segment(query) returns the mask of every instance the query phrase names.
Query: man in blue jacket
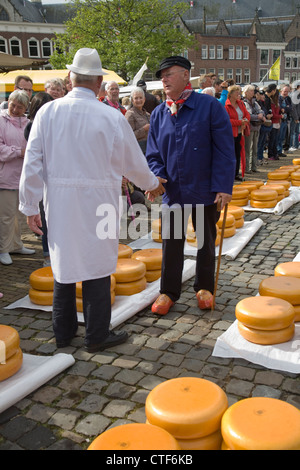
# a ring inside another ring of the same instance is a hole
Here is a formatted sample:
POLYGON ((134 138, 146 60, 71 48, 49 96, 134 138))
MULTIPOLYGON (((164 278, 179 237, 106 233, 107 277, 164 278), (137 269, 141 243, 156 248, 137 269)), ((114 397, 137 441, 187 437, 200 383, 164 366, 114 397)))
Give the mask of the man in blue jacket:
POLYGON ((164 315, 179 298, 181 293, 181 283, 184 258, 184 225, 187 221, 184 209, 192 208, 191 215, 198 242, 194 288, 200 308, 211 308, 214 288, 216 225, 220 215, 220 211, 231 199, 235 170, 235 154, 231 123, 224 107, 213 96, 193 92, 190 82, 191 63, 182 56, 171 56, 162 61, 156 76, 162 80, 167 99, 156 108, 151 115, 146 157, 150 168, 156 176, 166 179, 162 219, 163 257, 160 295, 152 306, 152 312, 164 315), (199 214, 203 214, 203 221, 199 220, 199 214), (182 228, 180 236, 178 236, 178 228, 182 228), (181 223, 178 218, 178 211, 181 215, 181 223))

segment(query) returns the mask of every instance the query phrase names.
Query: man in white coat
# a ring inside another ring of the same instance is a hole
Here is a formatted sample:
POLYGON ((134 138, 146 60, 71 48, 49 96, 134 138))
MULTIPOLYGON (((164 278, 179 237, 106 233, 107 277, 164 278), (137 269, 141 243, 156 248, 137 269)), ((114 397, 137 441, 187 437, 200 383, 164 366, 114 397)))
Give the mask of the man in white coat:
POLYGON ((41 108, 35 117, 27 146, 20 183, 20 209, 27 217, 29 227, 35 232, 41 234, 41 222, 39 212, 39 201, 44 199, 51 264, 54 277, 53 326, 57 347, 67 347, 77 332, 76 282, 82 281, 83 299, 83 312, 86 331, 84 343, 90 353, 123 343, 127 338, 126 332, 114 332, 109 330, 111 315, 110 275, 115 272, 118 254, 119 216, 119 200, 123 176, 148 192, 152 199, 164 192, 163 182, 150 171, 130 126, 122 114, 99 102, 97 98, 104 74, 100 58, 95 49, 84 48, 78 50, 71 65, 67 65, 73 85, 73 90, 64 97, 48 103, 41 108), (106 223, 109 227, 106 238, 101 228, 106 223))

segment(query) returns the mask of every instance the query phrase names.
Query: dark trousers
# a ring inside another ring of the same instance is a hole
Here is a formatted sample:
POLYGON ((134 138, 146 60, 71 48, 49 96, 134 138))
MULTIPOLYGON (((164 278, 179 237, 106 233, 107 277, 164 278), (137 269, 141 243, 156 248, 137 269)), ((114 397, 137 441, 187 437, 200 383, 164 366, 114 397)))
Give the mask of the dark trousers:
POLYGON ((236 137, 234 137, 235 154, 236 158, 236 169, 235 176, 238 176, 239 174, 240 167, 241 151, 241 139, 242 135, 241 133, 236 137))
MULTIPOLYGON (((111 317, 111 300, 110 287, 111 283, 110 276, 106 277, 82 282, 83 310, 86 331, 85 340, 85 345, 88 346, 100 343, 105 340, 109 333, 109 328, 111 317)), ((64 342, 70 340, 75 336, 78 326, 76 303, 76 283, 64 284, 54 281, 53 312, 52 316, 53 320, 53 329, 57 342, 64 342)))
MULTIPOLYGON (((214 289, 215 261, 216 224, 220 215, 215 204, 204 207, 204 220, 201 222, 204 223, 203 230, 204 239, 202 247, 197 250, 196 263, 196 270, 194 284, 194 289, 197 293, 200 289, 204 289, 213 293, 214 289)), ((178 239, 174 235, 174 218, 170 217, 170 230, 169 237, 163 240, 162 244, 163 254, 160 292, 169 296, 173 302, 178 300, 181 294, 182 275, 184 260, 184 251, 185 235, 178 239)), ((196 212, 193 208, 192 215, 192 219, 195 232, 197 228, 196 212)), ((162 217, 162 237, 164 237, 163 219, 162 217)))

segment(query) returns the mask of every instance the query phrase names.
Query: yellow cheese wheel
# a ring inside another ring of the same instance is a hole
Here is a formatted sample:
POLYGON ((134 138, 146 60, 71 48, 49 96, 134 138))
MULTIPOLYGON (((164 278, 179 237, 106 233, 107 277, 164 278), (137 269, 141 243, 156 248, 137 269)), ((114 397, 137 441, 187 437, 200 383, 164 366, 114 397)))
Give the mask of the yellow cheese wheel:
POLYGON ((235 227, 238 229, 243 227, 244 225, 244 218, 242 217, 238 219, 236 219, 235 223, 235 227))
MULTIPOLYGON (((77 282, 76 285, 76 297, 81 298, 82 298, 82 282, 77 282)), ((110 276, 111 280, 111 286, 110 288, 111 292, 114 291, 116 283, 115 277, 112 275, 110 276)))
POLYGON ((300 180, 300 171, 295 171, 297 172, 293 172, 291 175, 292 181, 293 179, 296 180, 300 180))
POLYGON ((294 322, 286 328, 279 330, 261 330, 247 327, 247 326, 240 322, 238 322, 238 328, 239 332, 243 338, 252 343, 262 345, 270 345, 279 344, 290 341, 293 337, 295 332, 295 327, 294 322))
POLYGON ((131 247, 125 244, 119 244, 118 247, 118 258, 129 258, 132 256, 133 250, 131 247))
POLYGON ((285 192, 285 187, 282 185, 274 183, 273 184, 269 183, 268 183, 264 185, 259 189, 262 190, 272 190, 276 191, 278 195, 283 195, 285 192))
POLYGON ((2 346, 0 343, 0 359, 3 359, 5 361, 16 353, 20 346, 20 339, 18 331, 14 328, 10 326, 6 325, 0 325, 0 342, 2 342, 2 346), (2 349, 4 346, 4 350, 2 349))
POLYGON ((162 241, 161 234, 158 232, 152 231, 151 235, 153 240, 154 241, 158 243, 162 243, 162 241))
POLYGON ((157 269, 159 270, 146 271, 145 277, 147 282, 149 283, 153 282, 161 277, 161 269, 157 269))
POLYGON ((236 229, 235 224, 234 226, 228 227, 225 228, 224 233, 224 238, 229 238, 235 235, 236 231, 236 229))
POLYGON ((247 188, 243 188, 241 185, 240 188, 233 188, 232 193, 232 200, 237 199, 241 199, 248 198, 249 196, 249 191, 247 188))
POLYGON ((147 249, 144 249, 137 251, 132 255, 132 259, 134 259, 138 260, 142 262, 146 265, 146 270, 156 270, 161 268, 162 262, 162 249, 158 248, 157 249, 151 248, 147 249))
POLYGON ((275 190, 269 189, 260 189, 252 191, 251 196, 251 200, 262 201, 271 201, 277 198, 278 194, 275 190))
POLYGON ((246 326, 256 329, 263 330, 280 330, 289 326, 294 322, 295 312, 293 306, 285 300, 279 298, 267 296, 256 296, 254 297, 247 297, 238 302, 235 308, 235 312, 236 318, 246 326))
POLYGON ((271 180, 285 180, 289 178, 289 172, 281 171, 273 171, 268 173, 268 179, 271 180))
POLYGON ((231 203, 234 205, 241 207, 246 206, 247 206, 249 199, 247 196, 246 198, 238 199, 232 199, 231 203))
MULTIPOLYGON (((234 215, 228 212, 226 217, 225 226, 226 228, 231 227, 235 225, 235 219, 234 215)), ((221 212, 220 215, 219 219, 217 223, 217 225, 220 229, 222 227, 224 218, 224 212, 221 212)))
POLYGON ((296 186, 299 187, 300 185, 300 180, 298 180, 292 179, 292 185, 296 187, 296 186))
POLYGON ((276 206, 277 204, 277 199, 270 201, 264 200, 266 201, 260 201, 252 199, 251 198, 250 203, 251 207, 258 208, 272 208, 276 206))
POLYGON ((143 291, 147 286, 147 282, 146 277, 144 277, 140 279, 135 281, 128 282, 124 282, 116 283, 115 292, 116 296, 127 296, 136 294, 143 291))
POLYGON ((294 159, 293 159, 292 163, 293 161, 293 165, 300 165, 300 158, 296 158, 294 159))
POLYGON ((54 287, 54 279, 52 269, 51 267, 43 267, 31 273, 29 278, 30 286, 34 289, 44 291, 53 291, 54 287))
POLYGON ((181 439, 197 439, 211 434, 217 432, 220 428, 221 418, 228 405, 227 397, 225 393, 219 386, 212 382, 204 379, 193 377, 183 377, 168 380, 163 382, 150 391, 146 399, 145 407, 146 417, 150 423, 161 427, 166 430, 176 438, 181 439))
POLYGON ((252 181, 247 181, 240 183, 243 185, 248 183, 255 184, 257 187, 258 188, 264 185, 264 181, 262 180, 250 180, 252 181))
POLYGON ((151 226, 152 230, 158 233, 161 233, 161 219, 159 218, 160 219, 155 219, 152 221, 151 226))
POLYGON ((92 442, 88 448, 88 451, 95 450, 133 451, 138 450, 166 450, 170 451, 175 450, 180 450, 179 444, 173 436, 163 429, 146 423, 132 423, 113 427, 102 433, 92 442))
POLYGON ((258 187, 254 182, 254 184, 250 182, 244 183, 244 182, 238 185, 234 185, 233 188, 234 189, 238 189, 242 188, 243 189, 247 189, 249 192, 249 196, 253 190, 258 189, 258 187))
POLYGON ((8 359, 7 359, 5 364, 0 364, 0 382, 5 380, 11 377, 17 373, 20 369, 22 365, 23 361, 23 354, 21 348, 18 348, 15 354, 13 355, 8 359))
POLYGON ((290 262, 286 262, 278 264, 275 268, 274 273, 275 276, 287 276, 296 277, 300 278, 300 262, 294 261, 290 262))
POLYGON ((222 443, 222 435, 220 429, 214 433, 204 437, 196 439, 177 439, 179 445, 182 450, 220 450, 222 443))
POLYGON ((53 303, 53 291, 43 291, 30 288, 29 291, 29 297, 32 303, 36 304, 37 305, 51 306, 53 303))
POLYGON ((236 206, 229 204, 228 207, 228 212, 232 214, 235 218, 235 219, 239 219, 243 217, 244 217, 245 212, 243 208, 238 206, 236 206))
POLYGON ((235 403, 227 409, 223 416, 221 428, 223 438, 227 446, 233 450, 300 450, 300 410, 288 403, 274 398, 264 397, 253 397, 241 400, 235 403))
POLYGON ((117 264, 116 271, 114 275, 116 283, 127 282, 125 283, 138 280, 144 277, 146 272, 146 265, 142 262, 138 260, 130 258, 125 258, 123 259, 118 259, 117 264))
POLYGON ((272 276, 261 281, 259 288, 259 294, 263 296, 271 296, 280 298, 288 301, 293 305, 300 305, 300 278, 289 276, 272 276))
POLYGON ((285 187, 286 190, 290 188, 291 184, 288 180, 267 180, 267 182, 265 182, 269 185, 270 184, 279 184, 285 187))

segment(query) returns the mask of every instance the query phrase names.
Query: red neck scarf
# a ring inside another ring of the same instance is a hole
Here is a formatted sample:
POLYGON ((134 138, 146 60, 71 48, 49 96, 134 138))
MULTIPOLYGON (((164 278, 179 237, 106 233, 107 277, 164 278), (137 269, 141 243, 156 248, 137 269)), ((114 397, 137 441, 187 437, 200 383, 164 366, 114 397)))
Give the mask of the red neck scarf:
POLYGON ((173 100, 167 96, 166 100, 166 104, 169 109, 170 109, 171 113, 172 116, 177 115, 178 112, 182 104, 188 99, 191 94, 193 90, 193 89, 190 82, 189 82, 184 89, 180 96, 178 100, 173 100))

